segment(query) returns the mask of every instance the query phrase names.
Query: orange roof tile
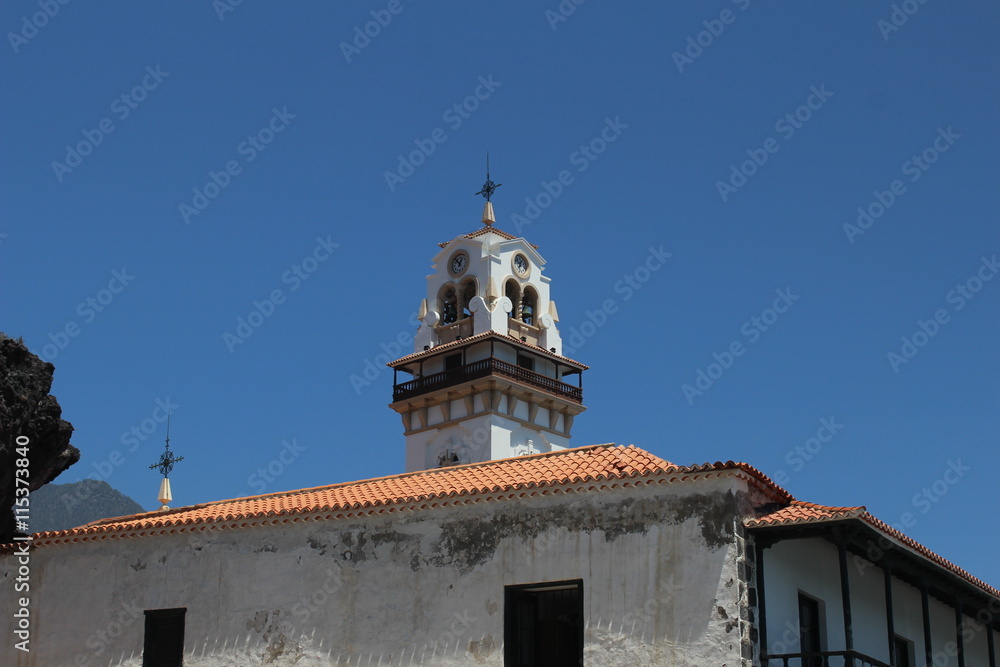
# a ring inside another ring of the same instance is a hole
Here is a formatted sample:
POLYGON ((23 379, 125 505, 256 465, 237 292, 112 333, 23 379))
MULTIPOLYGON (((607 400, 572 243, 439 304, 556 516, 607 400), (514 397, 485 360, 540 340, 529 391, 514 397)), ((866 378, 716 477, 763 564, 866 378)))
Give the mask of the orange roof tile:
MULTIPOLYGON (((667 482, 680 482, 712 475, 738 473, 783 506, 762 516, 743 521, 747 528, 858 520, 895 539, 927 559, 999 599, 999 591, 868 513, 865 507, 831 507, 799 501, 757 469, 745 463, 729 461, 687 466, 677 466, 637 447, 605 444, 404 474, 300 490, 248 497, 96 521, 70 530, 39 533, 32 538, 35 545, 44 545, 162 534, 332 518, 356 511, 380 512, 391 509, 426 508, 462 502, 507 498, 545 493, 573 484, 658 477, 667 482)), ((0 545, 0 553, 13 549, 13 544, 0 545)))
POLYGON ((865 507, 831 507, 794 500, 791 504, 758 518, 748 520, 744 523, 749 527, 799 524, 855 518, 865 512, 865 507))
POLYGON ((809 524, 854 519, 867 524, 885 535, 895 539, 922 556, 994 596, 1000 598, 1000 590, 984 582, 903 533, 870 514, 864 506, 850 507, 832 507, 797 501, 794 501, 789 505, 760 517, 746 520, 744 524, 748 527, 756 527, 809 524))
POLYGON ((405 363, 449 349, 484 340, 494 337, 506 343, 512 343, 554 359, 577 366, 582 370, 588 370, 589 366, 570 358, 553 353, 546 349, 494 331, 488 331, 465 338, 436 346, 426 350, 409 354, 385 364, 390 367, 397 367, 405 363))
POLYGON ((635 446, 596 445, 548 453, 431 470, 302 490, 249 497, 101 520, 70 530, 39 533, 34 540, 36 544, 82 541, 88 539, 168 533, 218 522, 236 522, 267 517, 280 517, 274 523, 298 515, 328 513, 327 517, 346 511, 427 502, 431 507, 436 500, 501 492, 524 491, 574 483, 628 478, 677 467, 635 446))

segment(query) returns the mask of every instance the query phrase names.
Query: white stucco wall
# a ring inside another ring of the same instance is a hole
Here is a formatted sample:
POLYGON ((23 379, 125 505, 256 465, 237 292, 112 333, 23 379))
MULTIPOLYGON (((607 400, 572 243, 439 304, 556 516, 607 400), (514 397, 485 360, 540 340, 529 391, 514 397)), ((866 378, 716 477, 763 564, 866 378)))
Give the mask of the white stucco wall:
POLYGON ((843 647, 844 641, 838 560, 836 548, 823 540, 815 539, 784 540, 764 551, 764 562, 768 651, 771 654, 797 653, 800 649, 798 626, 798 595, 800 591, 820 601, 824 630, 822 646, 825 650, 832 647, 843 647))
MULTIPOLYGON (((482 462, 531 454, 545 453, 570 446, 570 439, 563 435, 539 428, 548 424, 549 410, 539 407, 534 422, 528 422, 527 405, 521 402, 514 414, 524 422, 506 417, 507 397, 501 398, 499 413, 486 412, 479 395, 475 399, 475 408, 483 413, 460 421, 453 421, 465 416, 464 403, 460 400, 451 401, 452 420, 436 428, 430 428, 410 433, 406 437, 406 471, 414 471, 438 468, 438 456, 446 450, 457 455, 461 464, 482 462)), ((429 410, 428 421, 431 426, 442 422, 440 408, 433 407, 429 410)), ((556 422, 556 429, 563 428, 563 416, 559 415, 556 422)))
MULTIPOLYGON (((800 591, 822 601, 826 639, 823 650, 843 650, 845 644, 838 555, 836 545, 820 538, 782 540, 764 551, 765 585, 768 647, 771 654, 794 653, 799 652, 797 595, 800 591)), ((883 570, 865 559, 851 555, 848 560, 854 645, 855 650, 882 661, 889 663, 883 570)), ((923 665, 925 653, 920 591, 893 576, 894 634, 913 642, 916 664, 923 665)), ((929 602, 935 667, 958 667, 954 608, 931 596, 929 602)), ((987 630, 973 618, 965 617, 968 629, 965 646, 966 666, 988 665, 987 630)), ((994 633, 995 643, 1000 648, 1000 633, 994 633)))
MULTIPOLYGON (((894 579, 893 588, 894 632, 898 635, 912 642, 914 657, 918 659, 917 664, 924 664, 920 658, 925 655, 921 601, 921 595, 918 589, 904 582, 894 579)), ((872 567, 866 570, 873 577, 883 577, 881 569, 872 567)))
MULTIPOLYGON (((386 665, 503 665, 504 585, 582 579, 586 620, 585 655, 586 665, 741 665, 740 619, 745 617, 745 585, 740 579, 742 546, 732 492, 742 481, 725 478, 538 497, 293 524, 38 547, 32 554, 32 652, 27 654, 9 648, 11 599, 5 595, 1 630, 4 666, 141 665, 143 610, 186 607, 185 666, 377 664, 386 665)), ((0 576, 8 581, 15 562, 7 555, 0 558, 0 576)))

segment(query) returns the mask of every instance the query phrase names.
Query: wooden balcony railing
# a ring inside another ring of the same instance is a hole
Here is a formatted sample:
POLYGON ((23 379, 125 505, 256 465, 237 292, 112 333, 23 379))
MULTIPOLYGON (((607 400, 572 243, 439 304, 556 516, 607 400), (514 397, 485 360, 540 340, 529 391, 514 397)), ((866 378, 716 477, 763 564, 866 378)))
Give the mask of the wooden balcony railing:
POLYGON ((888 664, 854 650, 833 651, 767 655, 762 658, 762 666, 767 667, 775 667, 779 665, 783 667, 891 667, 888 664))
POLYGON ((428 392, 445 388, 472 380, 495 375, 506 377, 549 392, 577 403, 582 403, 582 389, 501 360, 492 357, 487 359, 472 362, 464 365, 395 385, 393 389, 393 400, 398 401, 421 395, 428 392))

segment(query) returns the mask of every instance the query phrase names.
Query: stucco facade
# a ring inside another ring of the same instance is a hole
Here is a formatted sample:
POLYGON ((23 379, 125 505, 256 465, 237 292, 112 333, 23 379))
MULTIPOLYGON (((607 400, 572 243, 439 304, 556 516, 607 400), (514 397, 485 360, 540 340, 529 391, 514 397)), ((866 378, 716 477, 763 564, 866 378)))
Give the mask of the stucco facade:
MULTIPOLYGON (((144 609, 185 608, 184 665, 504 665, 504 587, 535 582, 581 580, 583 593, 585 665, 749 665, 750 654, 745 549, 740 521, 750 506, 747 480, 739 470, 684 480, 665 474, 602 483, 568 484, 514 498, 484 495, 441 502, 438 507, 348 512, 331 520, 320 517, 270 525, 265 521, 242 527, 222 522, 204 530, 39 546, 31 554, 34 635, 30 654, 5 649, 5 665, 32 666, 141 664, 144 609)), ((17 569, 13 555, 0 558, 0 576, 9 579, 17 569)), ((0 636, 12 637, 9 612, 0 621, 0 636)))

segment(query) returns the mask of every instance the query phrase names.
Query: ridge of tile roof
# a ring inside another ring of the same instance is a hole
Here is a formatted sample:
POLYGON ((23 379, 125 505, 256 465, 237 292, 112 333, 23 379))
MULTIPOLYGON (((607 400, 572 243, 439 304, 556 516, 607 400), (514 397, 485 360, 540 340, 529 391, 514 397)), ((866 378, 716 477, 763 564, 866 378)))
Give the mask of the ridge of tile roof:
POLYGON ((918 554, 995 597, 1000 598, 1000 590, 990 585, 868 512, 866 506, 846 507, 832 507, 794 500, 790 505, 768 513, 760 517, 745 520, 744 525, 750 528, 810 524, 850 520, 857 520, 896 540, 918 554))
POLYGON ((503 341, 513 343, 553 358, 568 362, 580 367, 587 371, 590 367, 571 358, 556 354, 539 346, 519 340, 511 336, 490 330, 485 332, 432 347, 430 349, 412 353, 386 363, 387 367, 395 367, 424 356, 429 356, 441 351, 494 337, 503 341))
MULTIPOLYGON (((495 227, 485 225, 479 229, 469 233, 460 235, 455 238, 463 238, 472 239, 489 233, 493 233, 507 240, 514 240, 519 238, 495 227)), ((444 248, 452 241, 438 243, 439 247, 444 248)), ((529 243, 527 244, 537 251, 539 246, 529 243)))
POLYGON ((35 544, 71 542, 152 531, 158 534, 173 532, 180 527, 272 517, 286 517, 323 512, 335 513, 473 495, 553 487, 565 484, 622 479, 679 468, 633 445, 602 444, 533 455, 475 463, 305 489, 232 499, 165 510, 99 520, 73 529, 38 533, 34 538, 35 544))
MULTIPOLYGON (((358 511, 377 512, 419 503, 424 507, 451 504, 453 498, 506 494, 510 497, 544 493, 562 486, 593 482, 606 482, 658 475, 669 476, 669 481, 684 481, 716 473, 737 470, 757 479, 758 485, 771 491, 778 500, 790 501, 792 497, 759 471, 744 463, 720 462, 689 466, 678 466, 633 445, 600 444, 552 452, 428 470, 318 487, 225 500, 165 510, 99 520, 72 529, 39 533, 32 540, 39 545, 66 543, 213 529, 225 522, 245 528, 252 523, 281 523, 310 519, 311 515, 323 513, 328 520, 336 515, 358 511)), ((12 545, 0 545, 1 552, 12 545)))
MULTIPOLYGON (((227 500, 95 521, 69 530, 36 533, 31 540, 36 545, 55 544, 174 533, 219 528, 219 524, 240 522, 242 528, 271 516, 270 524, 309 520, 313 514, 327 513, 324 518, 356 510, 379 511, 409 504, 425 503, 421 507, 445 505, 452 498, 515 492, 522 496, 565 485, 667 475, 670 481, 684 481, 714 473, 740 471, 761 490, 772 496, 782 506, 761 516, 744 520, 747 528, 857 520, 902 543, 916 553, 999 599, 1000 591, 869 513, 864 506, 834 507, 799 501, 759 470, 747 463, 730 461, 679 466, 635 446, 606 443, 525 456, 399 474, 377 478, 227 500)), ((0 545, 0 554, 13 550, 14 544, 0 545)))

